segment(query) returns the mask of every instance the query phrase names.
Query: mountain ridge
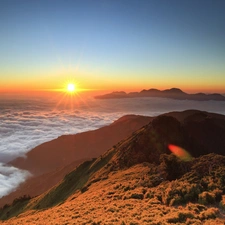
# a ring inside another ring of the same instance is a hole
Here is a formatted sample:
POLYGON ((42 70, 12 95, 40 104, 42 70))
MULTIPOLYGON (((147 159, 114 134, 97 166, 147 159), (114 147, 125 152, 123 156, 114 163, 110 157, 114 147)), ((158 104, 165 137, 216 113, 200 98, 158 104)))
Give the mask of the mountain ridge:
POLYGON ((62 181, 43 194, 30 200, 26 198, 15 201, 14 206, 5 206, 0 213, 1 217, 7 219, 7 211, 19 216, 8 221, 10 224, 23 223, 32 224, 37 219, 43 223, 49 218, 56 222, 65 223, 69 221, 78 224, 84 223, 91 224, 121 224, 123 219, 125 224, 155 224, 153 221, 159 224, 168 224, 172 223, 187 224, 220 224, 224 223, 223 212, 225 205, 225 156, 219 155, 224 154, 225 144, 224 140, 225 132, 225 116, 194 110, 170 113, 155 117, 151 122, 134 132, 131 136, 115 145, 96 159, 84 162, 64 177, 62 181), (173 144, 179 146, 187 151, 195 157, 187 161, 183 161, 169 151, 168 144, 173 144), (23 204, 23 210, 15 211, 19 204, 23 204), (216 147, 215 142, 220 142, 216 147), (195 133, 196 127, 200 127, 195 133), (215 139, 218 135, 219 139, 215 139), (69 212, 73 212, 72 216, 69 212))
POLYGON ((81 163, 85 161, 99 156, 118 142, 132 134, 135 131, 148 123, 152 120, 152 117, 133 115, 125 115, 120 118, 109 125, 98 129, 73 135, 64 135, 58 138, 42 144, 36 147, 27 154, 26 158, 18 158, 11 162, 12 165, 19 168, 27 170, 33 174, 13 192, 8 195, 1 198, 0 201, 0 206, 13 202, 13 199, 20 197, 18 196, 28 195, 32 197, 39 195, 58 183, 68 173, 81 163))
POLYGON ((104 99, 123 98, 128 98, 147 97, 152 97, 167 98, 181 100, 186 100, 205 101, 213 100, 218 101, 225 101, 225 96, 222 95, 218 93, 209 94, 201 93, 190 94, 186 93, 180 89, 178 88, 173 88, 164 90, 160 90, 151 88, 152 89, 147 90, 143 90, 139 92, 133 92, 127 93, 123 91, 119 91, 110 93, 108 94, 95 96, 96 99, 104 99))
POLYGON ((79 160, 96 157, 116 143, 129 135, 134 131, 147 123, 151 121, 152 117, 133 115, 127 115, 122 117, 115 121, 111 124, 95 130, 79 133, 72 135, 63 135, 53 140, 44 143, 34 148, 26 154, 26 157, 20 157, 8 163, 16 167, 30 171, 34 175, 40 175, 43 173, 50 172, 56 168, 61 167, 67 165, 75 160, 79 160), (40 169, 40 164, 42 165, 40 169), (46 151, 48 154, 46 155, 46 151))
MULTIPOLYGON (((225 134, 223 131, 225 128, 224 121, 224 116, 219 114, 211 113, 195 110, 188 110, 181 112, 172 112, 163 114, 159 117, 146 117, 130 115, 121 117, 110 125, 96 130, 75 135, 75 137, 79 137, 78 141, 85 144, 81 146, 80 151, 82 151, 82 147, 86 145, 87 140, 98 140, 98 136, 100 136, 99 142, 92 142, 92 148, 94 152, 97 147, 98 151, 94 156, 90 157, 88 151, 80 158, 72 157, 67 165, 60 164, 52 170, 48 170, 40 174, 35 175, 22 184, 16 191, 1 199, 1 205, 11 202, 16 198, 23 195, 28 194, 33 197, 42 193, 56 184, 68 173, 75 167, 84 161, 100 155, 120 141, 126 136, 126 138, 133 133, 137 132, 137 126, 141 127, 146 125, 154 119, 153 125, 157 128, 155 133, 165 133, 165 132, 173 134, 176 129, 177 129, 175 137, 181 137, 181 135, 185 135, 183 131, 179 130, 183 122, 188 130, 188 132, 193 133, 194 137, 188 139, 191 144, 196 143, 196 139, 199 139, 208 144, 199 146, 199 144, 195 145, 192 149, 200 149, 204 154, 211 152, 213 148, 217 148, 217 153, 223 154, 223 147, 225 142, 224 138, 225 134), (127 127, 119 130, 125 133, 123 136, 119 135, 117 139, 109 143, 108 141, 112 136, 113 133, 121 134, 117 130, 121 125, 127 127), (97 144, 103 140, 101 134, 108 135, 107 141, 107 147, 97 144), (169 121, 163 123, 162 116, 169 116, 173 122, 169 126, 169 121), (114 132, 106 132, 106 129, 112 129, 115 128, 114 132), (86 139, 90 134, 92 139, 86 139), (211 122, 213 117, 213 125, 212 127, 211 122), (160 120, 155 118, 162 118, 160 120)), ((72 144, 65 141, 65 137, 62 137, 63 145, 59 144, 61 137, 50 142, 54 144, 53 149, 58 151, 61 147, 65 145, 70 148, 67 150, 72 151, 69 146, 72 146, 74 142, 73 135, 68 135, 69 139, 66 139, 68 141, 73 140, 72 144)), ((167 154, 168 152, 167 146, 161 144, 166 141, 163 139, 158 141, 158 143, 149 143, 150 139, 143 136, 141 140, 146 144, 138 147, 146 150, 146 146, 162 145, 160 147, 166 149, 167 154)), ((35 149, 34 159, 43 157, 38 156, 37 154, 48 151, 48 142, 35 149), (39 153, 38 148, 43 146, 47 145, 39 153)), ((187 148, 191 148, 190 144, 184 143, 182 147, 187 148)), ((145 153, 142 157, 144 161, 150 157, 145 153)), ((26 165, 19 168, 30 169, 26 165)), ((61 150, 67 155, 65 147, 61 150)), ((178 146, 181 142, 172 142, 178 146)), ((31 157, 31 162, 27 165, 34 165, 31 157)), ((158 139, 157 134, 153 138, 158 139)), ((51 159, 51 153, 49 158, 46 162, 51 159)), ((196 156, 194 152, 190 152, 195 156, 196 156)), ((36 165, 40 167, 41 163, 36 165)), ((127 158, 132 158, 131 156, 127 158)))

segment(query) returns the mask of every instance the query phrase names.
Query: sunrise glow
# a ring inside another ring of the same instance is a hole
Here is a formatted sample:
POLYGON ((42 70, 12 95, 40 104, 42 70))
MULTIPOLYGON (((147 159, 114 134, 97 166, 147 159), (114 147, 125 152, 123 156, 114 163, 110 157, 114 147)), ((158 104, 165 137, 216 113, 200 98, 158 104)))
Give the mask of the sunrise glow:
POLYGON ((198 13, 193 13, 192 2, 175 4, 173 9, 167 1, 164 5, 160 0, 153 4, 149 1, 138 1, 127 4, 111 1, 107 7, 100 1, 94 4, 85 4, 81 1, 70 1, 66 5, 62 0, 53 6, 54 10, 49 10, 44 1, 40 0, 39 10, 33 1, 27 4, 27 8, 15 1, 15 5, 4 1, 0 7, 4 12, 1 19, 2 31, 0 46, 2 50, 0 54, 0 94, 25 93, 52 93, 61 92, 66 94, 79 93, 86 91, 94 96, 95 91, 104 93, 116 91, 135 92, 152 88, 162 90, 176 87, 188 93, 217 93, 225 95, 225 71, 224 54, 225 50, 224 43, 225 32, 224 7, 222 2, 206 5, 205 11, 200 2, 194 4, 198 13), (18 13, 13 13, 13 8, 18 9, 18 13), (212 15, 208 17, 207 10, 211 11, 212 15), (206 38, 206 34, 216 34, 210 36, 206 38), (127 6, 131 10, 125 10, 127 6), (82 12, 85 12, 85 19, 82 12), (206 25, 202 26, 201 21, 206 25))
POLYGON ((37 0, 0 0, 0 189, 0 224, 94 224, 215 224, 225 224, 225 138, 225 0, 141 0, 118 1, 112 0, 37 0))
POLYGON ((67 92, 72 93, 74 93, 76 90, 76 88, 75 84, 71 83, 70 82, 67 86, 67 92))

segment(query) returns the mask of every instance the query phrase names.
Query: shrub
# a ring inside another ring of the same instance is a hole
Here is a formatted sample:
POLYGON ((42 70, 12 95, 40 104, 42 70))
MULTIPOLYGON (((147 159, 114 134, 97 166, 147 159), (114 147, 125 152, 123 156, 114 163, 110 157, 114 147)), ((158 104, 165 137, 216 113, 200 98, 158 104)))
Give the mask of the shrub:
POLYGON ((130 186, 126 186, 125 188, 124 186, 124 191, 126 191, 130 190, 130 186))
POLYGON ((10 205, 9 204, 5 204, 0 210, 3 210, 10 207, 10 205))
POLYGON ((212 191, 212 192, 215 196, 215 201, 217 202, 221 201, 223 192, 224 191, 220 190, 218 188, 212 191))
POLYGON ((146 198, 150 198, 148 199, 154 198, 154 194, 152 193, 147 193, 146 196, 146 198))
POLYGON ((179 212, 176 216, 168 219, 167 220, 168 223, 182 223, 186 221, 188 217, 189 218, 194 218, 193 214, 188 212, 179 212))
POLYGON ((100 225, 102 223, 100 222, 93 222, 92 225, 100 225))
POLYGON ((224 211, 225 209, 225 195, 222 195, 222 198, 220 202, 220 206, 224 211))
POLYGON ((199 203, 201 204, 208 205, 206 204, 211 204, 215 203, 216 199, 216 197, 214 193, 206 191, 205 191, 200 194, 199 195, 199 203))
POLYGON ((161 164, 160 165, 161 172, 163 177, 168 180, 171 181, 179 178, 184 174, 190 171, 191 166, 191 162, 184 162, 177 158, 175 155, 171 154, 161 154, 160 159, 161 164))
POLYGON ((83 186, 85 187, 82 187, 80 191, 82 192, 80 193, 83 193, 87 191, 88 190, 88 186, 83 186))
POLYGON ((193 211, 198 214, 203 211, 207 209, 207 207, 203 205, 198 204, 194 203, 196 204, 189 203, 187 207, 188 210, 193 211))
POLYGON ((169 203, 170 206, 173 206, 178 205, 184 203, 184 199, 180 196, 179 195, 175 195, 174 198, 171 199, 169 203))
POLYGON ((145 197, 144 196, 143 194, 139 194, 135 193, 131 195, 130 198, 138 199, 142 199, 141 200, 145 197))
POLYGON ((197 184, 192 184, 188 189, 187 193, 184 196, 184 200, 185 202, 194 201, 194 202, 198 200, 198 196, 201 192, 201 186, 197 184))
POLYGON ((185 181, 175 180, 177 181, 172 181, 168 184, 167 188, 163 191, 162 195, 163 203, 167 205, 176 205, 190 202, 194 202, 198 201, 198 197, 202 190, 201 186, 198 184, 190 184, 189 182, 185 181))
POLYGON ((216 208, 210 208, 205 211, 201 212, 200 216, 199 216, 201 220, 211 219, 215 219, 219 213, 219 210, 216 208))
POLYGON ((19 202, 23 202, 31 199, 32 198, 28 195, 24 195, 18 198, 15 198, 13 201, 13 205, 14 205, 19 202))

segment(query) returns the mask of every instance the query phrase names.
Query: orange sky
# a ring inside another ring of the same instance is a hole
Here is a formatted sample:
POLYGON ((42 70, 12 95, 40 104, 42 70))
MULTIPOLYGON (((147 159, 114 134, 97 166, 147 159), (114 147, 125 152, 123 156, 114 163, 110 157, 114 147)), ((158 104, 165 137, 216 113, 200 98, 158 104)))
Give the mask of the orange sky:
POLYGON ((10 80, 11 81, 6 80, 0 83, 0 92, 11 93, 27 92, 31 93, 44 92, 65 92, 68 83, 74 83, 76 86, 78 92, 88 92, 89 94, 96 93, 105 93, 115 91, 123 91, 127 92, 138 91, 145 89, 155 88, 161 90, 172 88, 174 87, 179 88, 188 93, 196 93, 200 92, 209 93, 225 93, 224 85, 222 82, 218 83, 212 81, 209 83, 203 80, 201 86, 199 83, 201 82, 193 82, 189 81, 183 82, 179 81, 171 82, 170 83, 166 80, 152 80, 152 82, 148 82, 145 80, 138 80, 134 79, 128 80, 113 80, 111 81, 106 79, 101 82, 100 80, 95 80, 81 79, 81 81, 69 78, 67 79, 63 77, 58 78, 54 78, 50 77, 45 79, 15 80, 16 81, 10 80))
POLYGON ((121 3, 117 1, 98 1, 94 3, 88 0, 89 4, 85 4, 81 1, 59 1, 50 5, 41 0, 37 2, 24 0, 22 5, 18 0, 12 3, 7 1, 0 2, 0 26, 1 30, 0 41, 0 93, 7 92, 32 92, 63 89, 68 82, 75 82, 80 90, 87 90, 107 92, 116 91, 140 91, 144 89, 156 88, 161 90, 175 87, 189 93, 203 92, 208 93, 225 93, 225 29, 224 2, 220 1, 213 3, 205 0, 203 5, 200 1, 176 1, 171 3, 166 1, 132 1, 121 3))

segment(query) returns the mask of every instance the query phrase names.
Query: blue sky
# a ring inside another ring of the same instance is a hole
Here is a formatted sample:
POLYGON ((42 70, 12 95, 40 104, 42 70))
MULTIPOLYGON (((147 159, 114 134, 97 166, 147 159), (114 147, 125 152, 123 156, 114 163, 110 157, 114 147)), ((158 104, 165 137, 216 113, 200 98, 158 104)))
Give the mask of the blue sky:
POLYGON ((0 7, 0 90, 11 90, 19 85, 21 89, 29 87, 38 88, 57 88, 67 79, 72 79, 79 83, 83 88, 102 89, 121 89, 138 90, 144 88, 167 88, 177 86, 187 90, 212 91, 225 91, 225 1, 221 0, 150 0, 128 1, 91 0, 75 1, 46 1, 0 0, 0 7))

